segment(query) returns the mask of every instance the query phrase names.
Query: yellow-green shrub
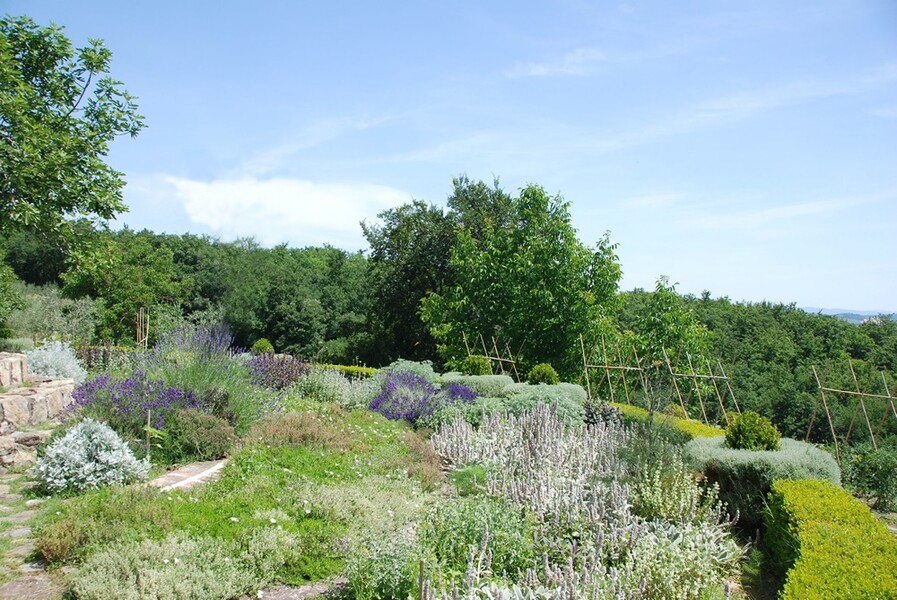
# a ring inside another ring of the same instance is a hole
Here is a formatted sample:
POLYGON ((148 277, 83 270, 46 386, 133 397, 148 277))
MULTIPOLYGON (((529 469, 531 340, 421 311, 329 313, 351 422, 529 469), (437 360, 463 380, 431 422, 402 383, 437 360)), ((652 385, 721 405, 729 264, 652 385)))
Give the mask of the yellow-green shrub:
POLYGON ((826 599, 831 600, 862 598, 897 599, 897 541, 871 513, 869 508, 852 497, 849 493, 827 481, 813 480, 778 480, 773 483, 765 518, 767 530, 764 540, 771 569, 787 575, 780 596, 782 600, 826 599))
POLYGON ((317 368, 335 370, 346 376, 358 378, 364 378, 369 377, 377 373, 378 369, 371 367, 356 365, 319 364, 313 366, 317 368))
MULTIPOLYGON (((670 427, 683 434, 689 439, 697 437, 710 437, 725 436, 725 431, 720 428, 706 425, 698 421, 683 419, 656 412, 654 416, 654 423, 670 427)), ((649 418, 649 411, 632 405, 617 403, 610 403, 622 411, 624 420, 632 422, 647 423, 649 418)))

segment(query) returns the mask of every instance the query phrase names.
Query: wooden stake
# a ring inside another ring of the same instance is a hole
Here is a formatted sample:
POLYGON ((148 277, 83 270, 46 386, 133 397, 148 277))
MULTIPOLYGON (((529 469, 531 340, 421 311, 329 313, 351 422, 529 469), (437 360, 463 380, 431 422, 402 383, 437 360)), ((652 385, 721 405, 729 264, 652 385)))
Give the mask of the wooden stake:
POLYGON ((718 398, 719 404, 726 422, 727 428, 729 424, 729 419, 726 410, 724 406, 723 400, 716 382, 716 378, 713 374, 711 364, 709 360, 707 360, 708 372, 710 373, 712 382, 718 398))
POLYGON ((692 365, 692 361, 689 353, 686 352, 686 354, 689 366, 690 372, 693 378, 694 386, 700 405, 705 424, 709 426, 710 425, 709 420, 706 413, 705 406, 700 391, 697 377, 694 369, 692 365))
POLYGON ((827 415, 833 439, 835 446, 837 463, 838 462, 840 466, 840 452, 838 439, 836 434, 832 417, 829 410, 823 387, 815 367, 814 365, 812 368, 819 388, 824 408, 827 415))
POLYGON ((720 360, 717 358, 718 367, 724 378, 726 385, 731 396, 737 412, 740 414, 741 412, 740 408, 733 390, 730 384, 730 380, 726 373, 720 360))
POLYGON ((877 450, 877 441, 870 422, 869 417, 858 381, 852 362, 850 357, 848 361, 851 373, 855 382, 856 391, 859 395, 860 393, 859 402, 862 408, 865 420, 872 440, 873 448, 877 450))

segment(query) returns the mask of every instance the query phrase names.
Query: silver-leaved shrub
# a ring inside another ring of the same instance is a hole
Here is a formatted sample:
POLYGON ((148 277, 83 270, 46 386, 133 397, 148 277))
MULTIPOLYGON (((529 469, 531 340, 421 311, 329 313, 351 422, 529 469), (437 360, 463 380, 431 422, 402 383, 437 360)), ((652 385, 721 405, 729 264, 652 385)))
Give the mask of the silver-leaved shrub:
POLYGON ((80 364, 73 349, 64 341, 45 341, 39 347, 26 352, 27 366, 30 373, 49 377, 74 379, 76 383, 83 383, 87 374, 86 370, 80 364))
POLYGON ((66 491, 81 491, 111 485, 123 485, 147 479, 150 464, 146 459, 138 460, 124 441, 108 426, 88 418, 78 424, 48 447, 45 455, 39 458, 35 467, 38 478, 47 490, 54 493, 66 491))

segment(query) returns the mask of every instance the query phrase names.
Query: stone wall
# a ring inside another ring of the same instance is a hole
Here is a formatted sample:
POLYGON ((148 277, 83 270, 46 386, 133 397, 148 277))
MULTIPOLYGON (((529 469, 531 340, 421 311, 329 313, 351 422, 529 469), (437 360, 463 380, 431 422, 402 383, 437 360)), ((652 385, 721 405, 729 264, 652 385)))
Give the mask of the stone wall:
POLYGON ((27 370, 26 358, 24 354, 20 354, 0 352, 0 387, 7 388, 14 387, 22 383, 26 380, 27 370))
POLYGON ((27 428, 55 419, 72 403, 72 392, 74 388, 74 381, 70 379, 56 379, 33 377, 25 384, 9 390, 0 396, 0 435, 27 428))
POLYGON ((20 354, 0 353, 0 385, 7 390, 0 395, 0 473, 5 472, 8 468, 25 464, 34 460, 36 455, 36 447, 50 435, 50 431, 32 431, 35 427, 59 419, 73 402, 72 393, 75 383, 70 379, 56 379, 28 375, 25 355, 20 354))

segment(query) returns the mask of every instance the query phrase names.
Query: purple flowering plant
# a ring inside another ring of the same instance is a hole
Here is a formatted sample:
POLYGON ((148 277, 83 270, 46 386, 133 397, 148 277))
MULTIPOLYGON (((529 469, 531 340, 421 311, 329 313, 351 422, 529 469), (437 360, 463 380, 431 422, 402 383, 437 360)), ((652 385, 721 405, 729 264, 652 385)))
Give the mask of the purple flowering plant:
POLYGON ((288 387, 310 372, 310 366, 301 360, 289 354, 263 353, 255 356, 247 363, 254 384, 268 389, 281 390, 288 387))
POLYGON ((388 373, 381 392, 370 402, 369 409, 379 413, 391 420, 404 420, 415 426, 419 421, 431 415, 439 409, 452 404, 472 402, 477 396, 475 392, 461 384, 450 384, 441 389, 438 388, 419 375, 405 371, 388 373))
POLYGON ((153 429, 162 429, 168 416, 177 410, 190 408, 202 410, 201 403, 193 392, 165 385, 162 380, 150 380, 143 372, 135 371, 132 376, 120 381, 114 379, 107 375, 100 375, 76 387, 72 394, 74 402, 73 407, 81 410, 82 414, 106 423, 126 439, 144 439, 148 416, 153 429))

